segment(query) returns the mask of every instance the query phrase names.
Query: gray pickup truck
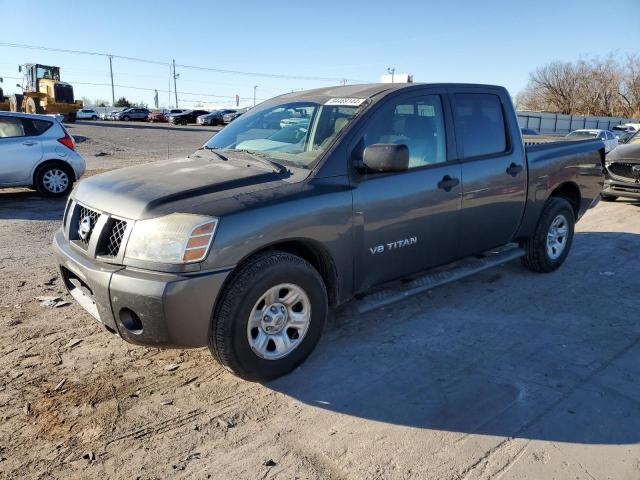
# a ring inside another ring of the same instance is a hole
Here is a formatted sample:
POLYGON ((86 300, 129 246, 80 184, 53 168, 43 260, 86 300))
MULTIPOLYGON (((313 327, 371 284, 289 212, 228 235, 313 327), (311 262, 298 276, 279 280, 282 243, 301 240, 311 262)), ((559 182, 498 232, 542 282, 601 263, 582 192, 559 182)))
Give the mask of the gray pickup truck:
POLYGON ((599 200, 603 185, 604 144, 596 140, 524 146, 513 106, 504 87, 457 84, 372 84, 326 88, 283 95, 260 104, 222 130, 188 158, 124 168, 85 179, 77 185, 67 204, 62 227, 55 235, 54 246, 62 277, 71 295, 107 330, 132 343, 160 347, 207 347, 222 365, 243 378, 262 381, 286 374, 302 362, 315 348, 331 307, 373 299, 384 304, 408 294, 384 295, 406 284, 415 292, 508 259, 521 257, 524 265, 535 272, 551 272, 563 263, 571 247, 575 221, 599 200))

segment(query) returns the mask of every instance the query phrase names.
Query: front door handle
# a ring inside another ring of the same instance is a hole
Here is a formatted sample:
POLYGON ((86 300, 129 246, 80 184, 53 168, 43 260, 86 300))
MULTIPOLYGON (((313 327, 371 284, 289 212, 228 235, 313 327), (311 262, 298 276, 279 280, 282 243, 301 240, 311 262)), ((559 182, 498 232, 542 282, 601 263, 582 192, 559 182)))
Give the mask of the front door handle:
POLYGON ((450 191, 460 183, 459 179, 450 177, 449 175, 445 175, 438 183, 438 188, 448 192, 450 191))
POLYGON ((517 176, 523 169, 522 165, 517 164, 513 161, 508 168, 506 170, 507 173, 513 177, 517 176))
POLYGON ((32 146, 36 144, 38 142, 32 141, 27 141, 23 142, 23 145, 30 146, 32 146))

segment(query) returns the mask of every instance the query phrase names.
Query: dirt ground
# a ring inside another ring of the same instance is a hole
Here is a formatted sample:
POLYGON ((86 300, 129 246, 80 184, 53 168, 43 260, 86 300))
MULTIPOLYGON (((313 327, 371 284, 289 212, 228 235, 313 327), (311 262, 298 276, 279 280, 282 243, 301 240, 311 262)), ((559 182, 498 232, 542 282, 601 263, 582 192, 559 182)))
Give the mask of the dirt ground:
MULTIPOLYGON (((286 377, 265 385, 238 380, 215 364, 206 350, 161 350, 133 346, 106 332, 64 293, 49 244, 61 220, 64 201, 44 200, 27 189, 8 189, 0 192, 0 478, 281 479, 630 479, 640 479, 640 299, 640 202, 601 203, 578 224, 574 247, 564 267, 550 275, 533 274, 513 262, 359 317, 335 311, 316 351, 304 365, 286 377), (54 296, 71 303, 54 307, 40 306, 39 296, 54 296)), ((71 132, 87 139, 77 145, 93 171, 166 157, 167 137, 171 156, 188 153, 206 140, 213 132, 192 127, 133 125, 122 128, 76 123, 71 132)))

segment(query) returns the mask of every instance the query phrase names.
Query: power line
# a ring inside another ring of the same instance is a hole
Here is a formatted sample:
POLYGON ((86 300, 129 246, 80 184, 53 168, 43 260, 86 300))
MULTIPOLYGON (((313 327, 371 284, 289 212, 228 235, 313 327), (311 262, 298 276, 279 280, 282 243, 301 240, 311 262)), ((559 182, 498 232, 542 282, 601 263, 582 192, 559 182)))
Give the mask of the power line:
MULTIPOLYGON (((199 92, 187 92, 179 91, 178 95, 192 95, 196 96, 217 98, 226 99, 235 99, 235 95, 218 95, 199 92)), ((173 91, 171 90, 150 88, 134 86, 130 85, 114 84, 114 87, 134 90, 147 91, 152 92, 156 90, 163 93, 170 93, 173 91)), ((111 86, 110 83, 80 82, 80 81, 67 80, 68 83, 72 84, 94 86, 111 86)), ((4 76, 5 79, 9 79, 22 80, 22 77, 4 76)), ((257 100, 263 101, 267 99, 264 98, 258 98, 257 100)), ((179 98, 179 100, 190 101, 188 100, 179 98)))
MULTIPOLYGON (((254 72, 216 68, 182 64, 176 64, 176 67, 202 71, 208 71, 217 73, 259 77, 286 79, 310 81, 343 82, 345 80, 352 83, 370 83, 362 80, 349 79, 342 77, 322 77, 295 75, 275 74, 261 72, 254 72)), ((117 55, 108 53, 57 48, 5 42, 0 42, 0 46, 47 51, 51 51, 76 54, 108 57, 125 60, 167 66, 171 65, 171 63, 135 57, 117 55)))

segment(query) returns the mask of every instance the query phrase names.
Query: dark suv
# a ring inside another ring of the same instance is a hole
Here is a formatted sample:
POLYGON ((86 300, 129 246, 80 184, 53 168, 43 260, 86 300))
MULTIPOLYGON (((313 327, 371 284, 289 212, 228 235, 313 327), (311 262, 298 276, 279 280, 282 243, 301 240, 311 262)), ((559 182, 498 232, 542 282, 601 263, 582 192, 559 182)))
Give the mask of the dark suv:
POLYGON ((209 112, 205 110, 188 110, 182 113, 168 116, 168 122, 178 125, 186 125, 189 123, 196 123, 196 121, 199 116, 208 114, 209 112))

